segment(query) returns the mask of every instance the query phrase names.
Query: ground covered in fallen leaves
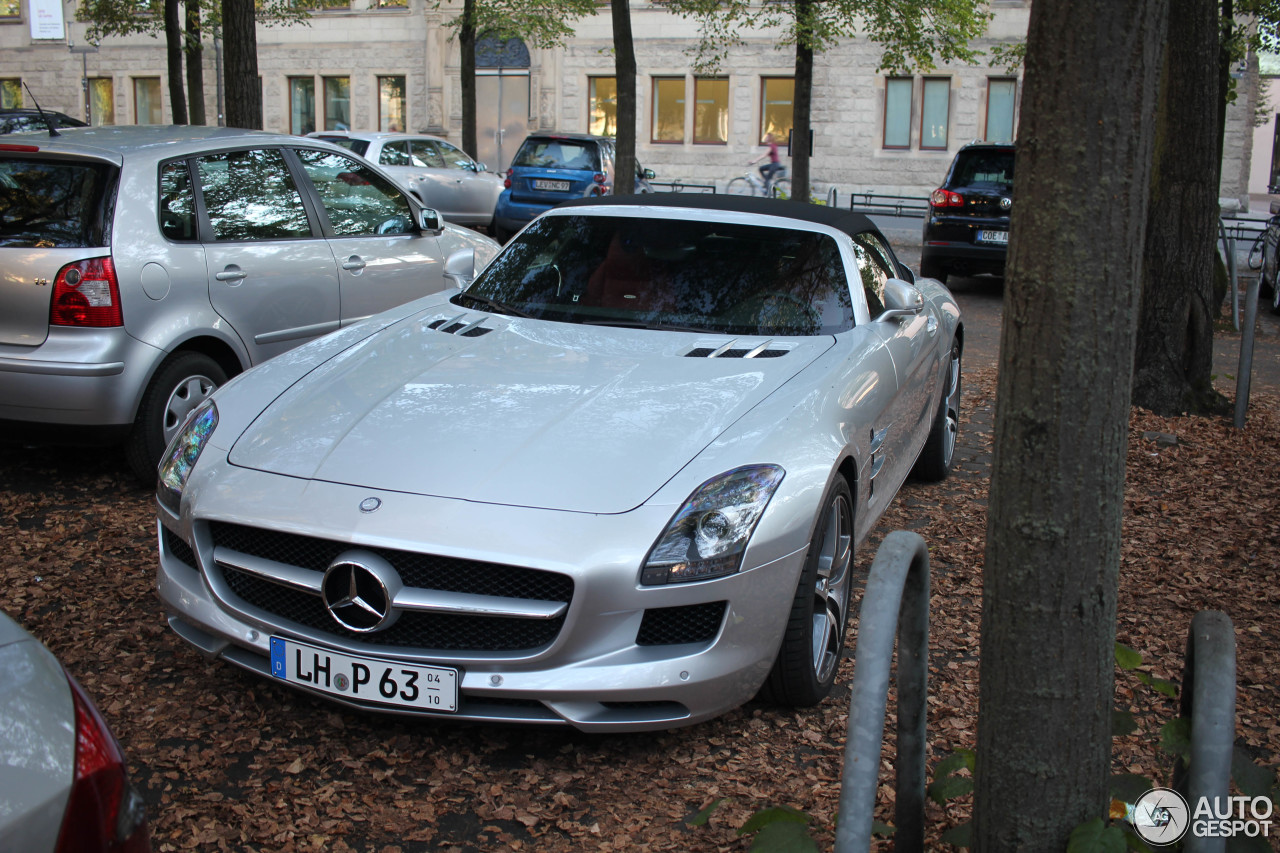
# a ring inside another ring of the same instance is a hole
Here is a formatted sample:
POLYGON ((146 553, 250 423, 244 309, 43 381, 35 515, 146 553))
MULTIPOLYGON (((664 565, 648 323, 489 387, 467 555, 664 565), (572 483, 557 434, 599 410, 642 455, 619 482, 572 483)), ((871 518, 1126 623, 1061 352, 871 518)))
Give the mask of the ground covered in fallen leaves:
MULTIPOLYGON (((811 814, 821 846, 832 845, 852 662, 843 665, 840 689, 820 707, 801 714, 754 703, 706 724, 661 734, 595 736, 557 730, 499 728, 374 716, 347 711, 199 657, 166 627, 154 590, 155 521, 151 495, 133 485, 113 452, 0 445, 0 605, 52 648, 98 702, 125 747, 149 807, 157 850, 355 851, 625 850, 742 851, 750 845, 734 832, 757 808, 788 804, 811 814), (687 819, 718 797, 727 800, 707 826, 689 827, 687 819)), ((1239 432, 1220 420, 1132 415, 1118 630, 1119 640, 1140 652, 1151 675, 1178 682, 1190 619, 1199 609, 1223 609, 1235 622, 1238 647, 1237 741, 1262 765, 1280 761, 1280 397, 1255 392, 1248 429, 1239 432), (1176 437, 1171 446, 1150 434, 1176 437)), ((981 366, 966 375, 963 432, 956 473, 942 485, 907 484, 878 530, 914 529, 931 544, 933 576, 929 733, 930 767, 955 749, 975 746, 985 509, 995 386, 995 371, 981 366)), ((1139 731, 1115 741, 1115 770, 1167 781, 1170 761, 1158 748, 1160 724, 1176 714, 1176 703, 1119 674, 1117 702, 1137 713, 1139 731)), ((931 848, 942 831, 968 818, 969 797, 927 811, 931 848)), ((892 822, 892 743, 883 760, 878 819, 892 822)), ((874 553, 870 545, 859 556, 865 568, 874 553)))

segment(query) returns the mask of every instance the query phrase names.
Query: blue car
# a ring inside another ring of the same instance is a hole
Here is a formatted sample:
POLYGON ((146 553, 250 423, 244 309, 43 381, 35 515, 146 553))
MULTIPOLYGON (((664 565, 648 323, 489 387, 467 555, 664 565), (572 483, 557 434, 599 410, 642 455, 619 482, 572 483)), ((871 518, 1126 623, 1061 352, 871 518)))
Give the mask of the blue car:
MULTIPOLYGON (((565 201, 586 196, 611 194, 614 181, 615 143, 613 138, 577 133, 540 133, 527 136, 506 172, 505 188, 499 197, 493 219, 494 238, 504 243, 516 232, 541 213, 565 201)), ((655 177, 653 170, 641 169, 637 163, 635 193, 652 192, 648 181, 655 177)))

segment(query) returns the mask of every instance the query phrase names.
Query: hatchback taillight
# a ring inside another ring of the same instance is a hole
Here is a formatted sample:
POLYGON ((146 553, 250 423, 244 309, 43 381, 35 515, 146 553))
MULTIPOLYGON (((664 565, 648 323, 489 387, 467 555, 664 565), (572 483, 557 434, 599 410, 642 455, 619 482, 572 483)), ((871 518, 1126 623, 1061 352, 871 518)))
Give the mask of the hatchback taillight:
POLYGON ((93 703, 74 679, 68 676, 74 702, 76 722, 74 779, 58 839, 56 853, 141 853, 152 850, 142 798, 129 782, 123 753, 93 703))
POLYGON ((55 281, 51 309, 50 324, 56 326, 107 327, 123 325, 118 283, 111 257, 102 257, 83 260, 69 264, 60 270, 55 281))
POLYGON ((603 173, 597 173, 593 175, 593 180, 598 184, 603 184, 605 181, 607 176, 603 173))
POLYGON ((930 197, 930 202, 933 207, 963 207, 965 203, 964 197, 954 192, 941 188, 933 191, 930 197))
POLYGON ((508 188, 508 189, 512 187, 512 176, 514 172, 513 168, 508 168, 504 182, 504 188, 508 188))

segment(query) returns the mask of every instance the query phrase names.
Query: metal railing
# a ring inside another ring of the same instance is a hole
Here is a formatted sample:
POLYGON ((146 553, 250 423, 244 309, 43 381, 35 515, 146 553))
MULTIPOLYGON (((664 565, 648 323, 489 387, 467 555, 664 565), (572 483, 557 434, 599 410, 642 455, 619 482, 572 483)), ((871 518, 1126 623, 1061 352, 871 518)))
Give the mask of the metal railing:
POLYGON ((713 194, 717 193, 717 187, 713 184, 690 183, 677 180, 669 182, 665 182, 649 181, 650 186, 655 188, 662 187, 668 192, 679 193, 687 191, 700 193, 713 194))
POLYGON ((929 199, 925 197, 891 195, 851 192, 850 197, 849 210, 872 215, 893 216, 909 218, 923 218, 927 216, 929 208, 929 199))
POLYGON ((923 850, 929 599, 929 559, 926 541, 916 533, 893 531, 884 538, 871 565, 859 615, 847 741, 844 757, 836 843, 836 853, 870 850, 895 633, 897 640, 897 754, 896 759, 895 850, 906 853, 923 850))

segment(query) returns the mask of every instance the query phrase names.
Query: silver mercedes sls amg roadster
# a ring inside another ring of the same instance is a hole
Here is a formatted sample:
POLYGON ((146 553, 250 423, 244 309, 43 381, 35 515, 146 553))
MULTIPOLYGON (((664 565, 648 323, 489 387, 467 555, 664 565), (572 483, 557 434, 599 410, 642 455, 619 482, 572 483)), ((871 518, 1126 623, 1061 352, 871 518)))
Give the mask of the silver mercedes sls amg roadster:
POLYGON ((754 697, 795 707, 818 704, 832 688, 844 644, 857 550, 909 474, 942 479, 952 464, 958 421, 963 331, 956 302, 938 281, 913 277, 869 219, 847 211, 768 199, 650 195, 585 199, 560 206, 530 223, 478 276, 467 249, 448 258, 446 273, 460 286, 365 320, 264 363, 230 382, 192 413, 164 455, 158 476, 159 592, 174 631, 201 651, 283 683, 361 709, 482 721, 563 724, 596 731, 662 729, 705 721, 754 697))

